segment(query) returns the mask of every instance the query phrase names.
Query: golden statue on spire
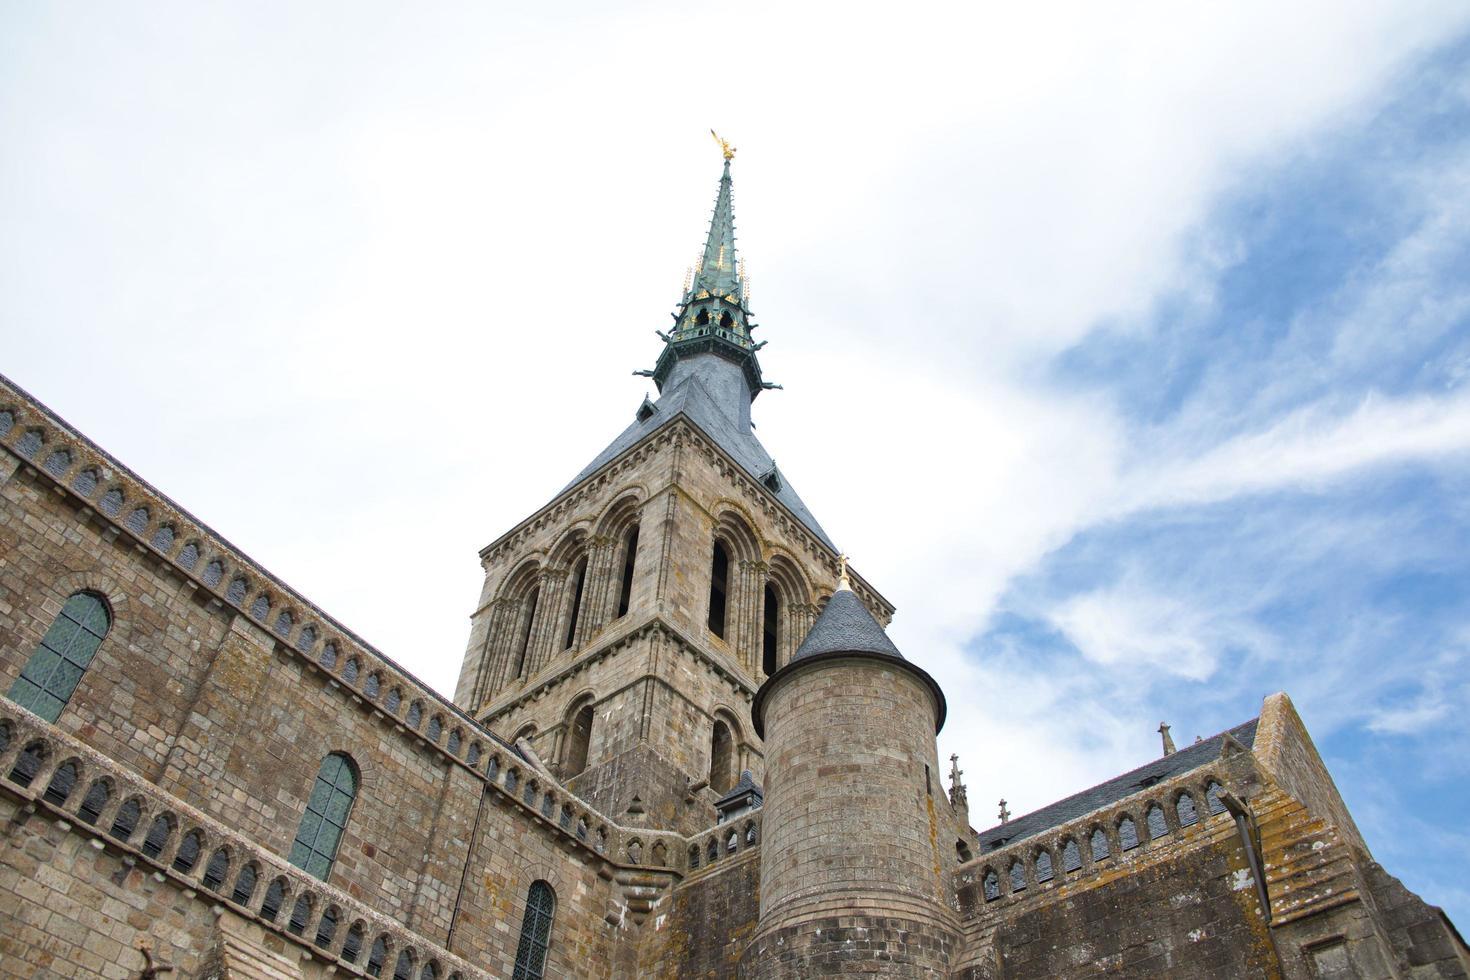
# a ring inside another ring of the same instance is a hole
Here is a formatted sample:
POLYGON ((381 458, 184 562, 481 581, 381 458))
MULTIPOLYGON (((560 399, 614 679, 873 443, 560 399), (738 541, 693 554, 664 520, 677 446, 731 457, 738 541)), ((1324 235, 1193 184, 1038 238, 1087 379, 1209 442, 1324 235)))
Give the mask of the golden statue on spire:
POLYGON ((726 161, 732 160, 737 150, 729 142, 723 139, 711 128, 711 135, 722 148, 723 156, 726 161))

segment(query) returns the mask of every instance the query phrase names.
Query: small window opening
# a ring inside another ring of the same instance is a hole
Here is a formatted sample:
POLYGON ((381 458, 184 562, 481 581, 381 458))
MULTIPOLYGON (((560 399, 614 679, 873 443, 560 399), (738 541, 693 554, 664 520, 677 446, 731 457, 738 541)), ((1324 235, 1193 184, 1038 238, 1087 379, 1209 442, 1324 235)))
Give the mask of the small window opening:
POLYGON ((539 587, 534 587, 529 594, 526 601, 526 613, 518 646, 515 664, 514 677, 522 677, 526 667, 527 655, 530 644, 533 626, 539 602, 539 587))
POLYGON ((723 544, 717 541, 713 546, 708 618, 708 628, 717 636, 724 639, 726 630, 726 601, 728 586, 729 558, 723 544))
POLYGON ((574 572, 574 584, 566 634, 563 649, 570 649, 575 641, 587 570, 587 560, 584 556, 578 563, 574 572))
POLYGON ((774 587, 768 583, 764 591, 762 664, 764 673, 768 676, 776 672, 779 640, 779 597, 774 587))
POLYGON ((626 615, 630 608, 633 579, 638 542, 639 526, 635 524, 627 533, 624 544, 624 554, 617 613, 619 617, 626 615))

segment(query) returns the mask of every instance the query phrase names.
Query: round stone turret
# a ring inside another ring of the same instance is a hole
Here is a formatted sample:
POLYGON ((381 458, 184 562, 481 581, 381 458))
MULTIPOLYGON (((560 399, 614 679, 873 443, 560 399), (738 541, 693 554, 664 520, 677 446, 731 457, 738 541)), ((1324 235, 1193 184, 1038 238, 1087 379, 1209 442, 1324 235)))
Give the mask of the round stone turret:
POLYGON ((949 904, 942 842, 948 842, 948 802, 941 787, 935 737, 944 720, 945 700, 929 674, 905 660, 855 594, 840 587, 793 658, 762 685, 752 705, 755 728, 764 736, 766 768, 759 925, 741 963, 741 975, 752 980, 876 973, 886 977, 947 977, 960 934, 949 904))

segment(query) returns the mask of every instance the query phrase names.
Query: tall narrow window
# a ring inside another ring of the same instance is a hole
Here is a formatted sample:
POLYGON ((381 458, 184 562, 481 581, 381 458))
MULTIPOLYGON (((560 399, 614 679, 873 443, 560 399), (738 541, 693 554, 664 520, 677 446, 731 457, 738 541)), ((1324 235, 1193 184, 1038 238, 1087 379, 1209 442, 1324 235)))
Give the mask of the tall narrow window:
POLYGON ((89 592, 79 592, 70 596, 9 691, 9 698, 48 721, 55 722, 73 694, 110 627, 111 621, 106 605, 99 595, 89 592))
POLYGON ((772 584, 767 583, 764 590, 763 629, 763 648, 762 665, 764 673, 768 676, 774 674, 777 668, 777 656, 779 636, 779 597, 772 584))
POLYGON ((639 526, 635 524, 627 533, 624 544, 622 575, 619 593, 617 616, 626 615, 630 608, 632 587, 639 533, 639 526))
POLYGON ((530 886, 516 956, 512 980, 543 980, 555 903, 554 893, 547 882, 539 879, 530 886))
POLYGON ((591 734, 594 718, 593 706, 589 704, 582 707, 576 714, 571 722, 567 736, 567 747, 565 757, 564 778, 569 778, 582 772, 586 768, 591 734))
POLYGON ((524 622, 518 644, 515 665, 514 676, 519 677, 523 675, 526 666, 527 656, 530 644, 533 624, 536 616, 539 599, 539 587, 534 587, 529 594, 525 602, 526 610, 524 622))
POLYGON ((714 722, 711 740, 711 757, 709 779, 709 785, 716 792, 722 795, 728 791, 732 783, 733 739, 728 725, 723 721, 714 722))
POLYGON ((587 560, 584 556, 576 565, 573 575, 573 589, 570 609, 568 619, 568 626, 564 643, 564 650, 572 647, 575 639, 585 583, 587 568, 587 560))
POLYGON ((708 627, 716 636, 724 638, 726 627, 726 599, 728 588, 729 559, 723 543, 716 541, 713 550, 709 602, 708 627))
POLYGON ((329 877, 354 799, 357 787, 357 775, 351 761, 344 754, 332 753, 323 760, 288 859, 292 864, 323 880, 329 877))

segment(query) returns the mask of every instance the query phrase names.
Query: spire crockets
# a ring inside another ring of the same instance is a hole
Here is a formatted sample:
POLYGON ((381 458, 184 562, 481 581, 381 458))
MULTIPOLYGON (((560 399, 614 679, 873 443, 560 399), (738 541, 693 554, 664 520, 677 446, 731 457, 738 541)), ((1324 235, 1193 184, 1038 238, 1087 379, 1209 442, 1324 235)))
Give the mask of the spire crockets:
POLYGON ((725 160, 714 212, 705 247, 693 279, 689 296, 703 293, 711 296, 728 297, 743 307, 743 286, 737 265, 731 195, 732 182, 730 170, 734 152, 724 141, 720 141, 724 150, 725 160))
POLYGON ((717 136, 723 150, 724 164, 706 244, 698 265, 687 282, 674 318, 676 323, 672 334, 662 335, 667 343, 653 372, 648 372, 662 391, 675 372, 677 363, 709 353, 740 367, 751 400, 765 388, 778 387, 763 381, 755 353, 762 345, 752 341, 751 332, 755 327, 746 304, 746 290, 736 254, 732 198, 731 162, 735 149, 717 136))

